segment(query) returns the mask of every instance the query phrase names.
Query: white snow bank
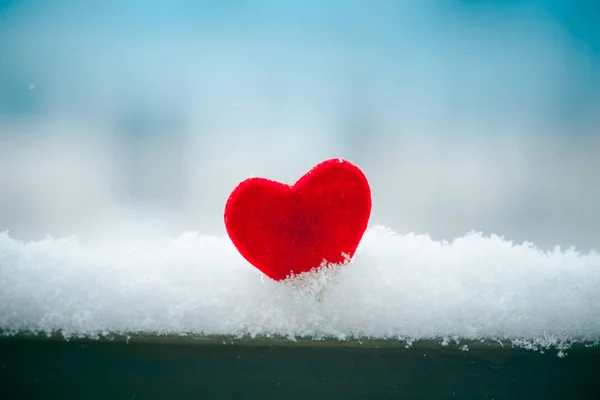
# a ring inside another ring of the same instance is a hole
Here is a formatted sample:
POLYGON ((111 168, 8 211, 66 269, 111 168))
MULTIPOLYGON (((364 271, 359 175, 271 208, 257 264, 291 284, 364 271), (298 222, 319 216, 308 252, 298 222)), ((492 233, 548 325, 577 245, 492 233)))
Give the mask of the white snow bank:
POLYGON ((129 332, 252 335, 272 335, 350 338, 355 337, 420 339, 435 338, 500 339, 543 346, 600 339, 600 254, 579 254, 574 249, 543 252, 529 244, 516 245, 502 238, 472 233, 448 243, 434 241, 427 236, 413 235, 400 236, 378 226, 367 231, 353 261, 348 265, 282 283, 271 281, 241 258, 227 237, 211 237, 190 233, 161 245, 149 244, 137 247, 84 245, 70 239, 49 239, 37 242, 24 243, 11 239, 7 233, 0 234, 0 330, 11 332, 26 330, 49 333, 60 329, 65 335, 92 335, 129 332))

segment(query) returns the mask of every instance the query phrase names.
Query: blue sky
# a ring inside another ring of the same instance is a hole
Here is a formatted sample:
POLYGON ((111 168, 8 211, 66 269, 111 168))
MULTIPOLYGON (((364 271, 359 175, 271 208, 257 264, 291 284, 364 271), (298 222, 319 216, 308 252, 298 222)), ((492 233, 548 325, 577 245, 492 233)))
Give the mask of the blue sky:
MULTIPOLYGON (((168 1, 142 2, 138 1, 87 3, 72 1, 14 1, 3 7, 1 25, 4 60, 0 75, 3 115, 43 109, 42 100, 23 92, 21 84, 31 81, 49 85, 49 102, 57 102, 55 91, 66 91, 65 96, 77 97, 76 90, 87 90, 86 98, 97 98, 100 90, 85 76, 92 73, 101 80, 124 87, 120 80, 163 83, 175 97, 182 84, 172 74, 196 82, 213 80, 216 68, 239 78, 240 83, 225 75, 232 84, 227 89, 240 89, 264 77, 262 72, 268 68, 281 76, 289 71, 293 78, 272 76, 270 87, 279 86, 283 92, 295 85, 305 85, 304 78, 315 86, 330 85, 323 94, 313 87, 304 97, 326 97, 349 88, 349 84, 340 80, 372 79, 388 72, 384 85, 394 92, 405 91, 409 97, 444 94, 443 102, 453 101, 459 108, 450 115, 479 107, 491 116, 528 114, 523 124, 551 115, 555 124, 571 122, 582 114, 594 113, 590 105, 597 103, 600 90, 599 52, 600 48, 599 7, 592 2, 546 1, 411 1, 405 2, 383 1, 367 2, 338 0, 321 2, 235 1, 218 2, 168 1), (482 102, 473 91, 488 92, 487 102, 482 102), (219 56, 236 58, 233 66, 219 56), (149 64, 141 67, 137 60, 138 55, 149 64), (543 110, 536 109, 536 103, 545 102, 543 110), (71 88, 63 83, 65 75, 70 80, 71 88), (537 86, 551 86, 546 93, 537 86)), ((373 97, 384 97, 385 89, 378 89, 373 97)), ((422 102, 426 108, 436 101, 428 99, 422 102)))
POLYGON ((600 184, 594 171, 599 170, 600 76, 600 6, 594 1, 272 1, 31 1, 0 1, 0 226, 23 236, 80 233, 99 214, 121 215, 149 207, 148 213, 174 230, 194 229, 208 233, 222 232, 221 207, 234 184, 249 175, 265 175, 290 182, 322 158, 342 156, 359 163, 371 177, 375 200, 373 220, 401 232, 418 231, 449 239, 472 229, 501 233, 518 240, 532 240, 546 245, 574 243, 588 248, 600 242, 600 184))

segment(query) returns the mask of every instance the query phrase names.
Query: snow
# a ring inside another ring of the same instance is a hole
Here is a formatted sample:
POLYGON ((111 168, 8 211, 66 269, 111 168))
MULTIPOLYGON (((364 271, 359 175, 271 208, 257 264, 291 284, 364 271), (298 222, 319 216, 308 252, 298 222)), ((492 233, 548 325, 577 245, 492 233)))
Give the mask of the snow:
POLYGON ((59 331, 67 337, 135 333, 270 336, 350 339, 355 338, 398 338, 410 341, 437 338, 444 344, 451 340, 508 340, 524 347, 548 346, 600 340, 600 256, 596 253, 581 254, 572 249, 545 252, 528 243, 516 244, 497 236, 486 237, 474 231, 450 242, 435 241, 425 235, 399 235, 377 225, 367 231, 353 260, 348 264, 297 277, 283 283, 271 281, 250 265, 239 255, 227 237, 207 236, 191 233, 161 243, 151 242, 104 245, 79 242, 75 239, 52 239, 25 243, 12 239, 8 233, 0 233, 0 330, 7 334, 25 331, 48 333, 59 331))

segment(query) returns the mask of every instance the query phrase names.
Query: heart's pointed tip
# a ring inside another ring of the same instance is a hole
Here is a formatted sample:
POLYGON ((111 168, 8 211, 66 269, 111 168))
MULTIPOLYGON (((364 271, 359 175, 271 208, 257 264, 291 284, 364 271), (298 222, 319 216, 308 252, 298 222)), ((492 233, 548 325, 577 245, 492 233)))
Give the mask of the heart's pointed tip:
POLYGON ((297 270, 300 272, 291 271, 284 275, 280 273, 269 274, 263 270, 263 275, 272 280, 276 282, 287 283, 292 283, 300 279, 300 280, 318 274, 327 270, 336 269, 348 265, 349 261, 345 261, 340 263, 336 263, 328 262, 324 260, 320 265, 307 269, 303 269, 297 270))

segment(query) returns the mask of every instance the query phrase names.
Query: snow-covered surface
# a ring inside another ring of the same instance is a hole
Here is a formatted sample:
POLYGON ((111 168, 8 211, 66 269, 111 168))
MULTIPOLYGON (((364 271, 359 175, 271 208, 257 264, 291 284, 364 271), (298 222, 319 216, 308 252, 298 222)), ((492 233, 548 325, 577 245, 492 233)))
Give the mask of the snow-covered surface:
POLYGON ((508 340, 527 346, 552 346, 600 339, 600 254, 580 254, 571 249, 544 252, 529 244, 514 244, 503 238, 472 233, 448 243, 435 241, 423 235, 397 235, 383 227, 374 227, 366 233, 354 259, 349 265, 324 270, 281 283, 269 280, 245 261, 236 251, 227 237, 204 236, 190 233, 163 243, 92 245, 72 239, 50 239, 25 243, 14 240, 6 233, 0 233, 0 328, 5 334, 18 331, 51 332, 59 331, 68 336, 95 336, 100 334, 137 332, 178 334, 269 335, 348 338, 354 337, 450 340, 454 338, 508 340))

